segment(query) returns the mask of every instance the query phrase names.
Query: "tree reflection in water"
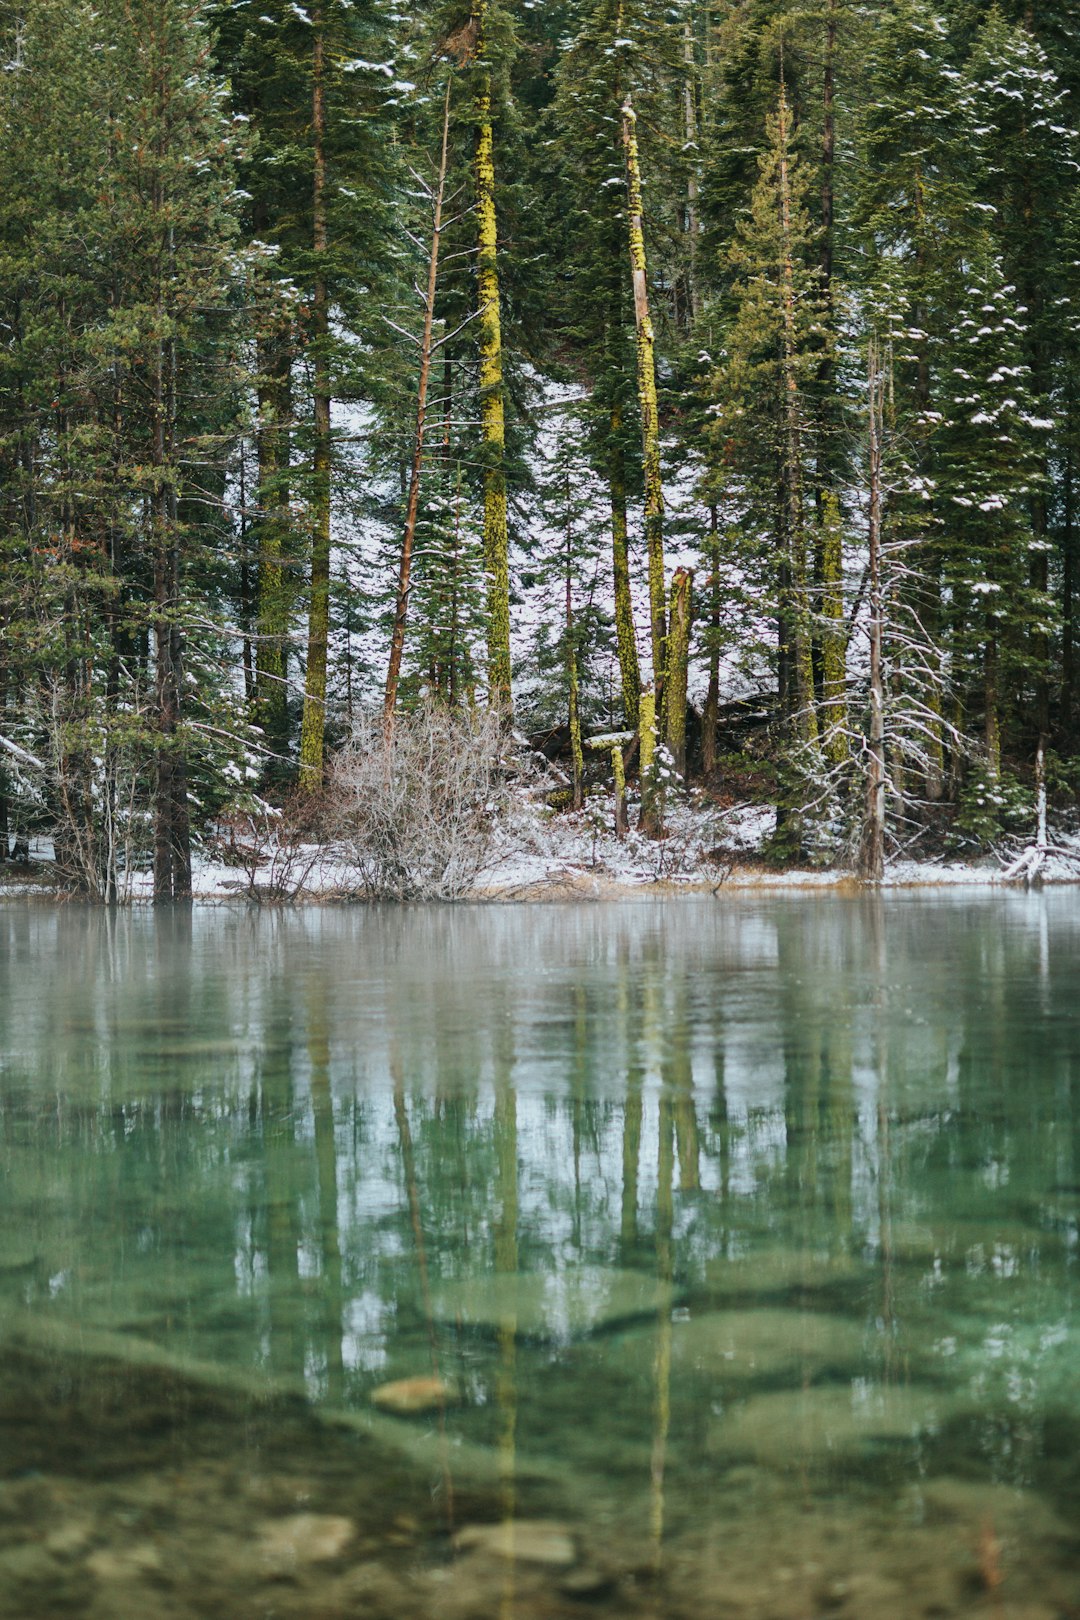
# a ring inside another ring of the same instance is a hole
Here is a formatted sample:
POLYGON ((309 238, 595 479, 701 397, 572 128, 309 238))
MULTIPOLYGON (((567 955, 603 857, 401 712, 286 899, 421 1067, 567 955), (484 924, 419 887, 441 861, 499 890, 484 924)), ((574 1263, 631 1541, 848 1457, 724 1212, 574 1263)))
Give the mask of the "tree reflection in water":
MULTIPOLYGON (((793 1529, 795 1512, 884 1514, 909 1550, 932 1533, 928 1490, 951 1491, 958 1545, 977 1588, 986 1545, 969 1527, 1000 1511, 1004 1488, 1056 1508, 1074 1501, 1080 1421, 1075 1300, 1080 1204, 1080 1027, 1075 1000, 1080 933, 1069 894, 1036 896, 688 900, 627 905, 105 915, 43 906, 0 909, 0 994, 5 1026, 0 1150, 10 1243, 0 1274, 10 1332, 67 1355, 77 1332, 111 1355, 216 1371, 224 1388, 301 1393, 318 1410, 367 1426, 372 1390, 395 1379, 435 1377, 461 1397, 411 1418, 379 1419, 381 1435, 409 1434, 433 1498, 428 1561, 479 1511, 510 1526, 490 1598, 501 1615, 527 1611, 559 1518, 625 1568, 666 1584, 725 1556, 734 1581, 754 1523, 759 1557, 793 1529)), ((573 1578, 599 1594, 612 1572, 593 1556, 573 1578)), ((1074 1541, 1055 1556, 1075 1574, 1074 1541)))

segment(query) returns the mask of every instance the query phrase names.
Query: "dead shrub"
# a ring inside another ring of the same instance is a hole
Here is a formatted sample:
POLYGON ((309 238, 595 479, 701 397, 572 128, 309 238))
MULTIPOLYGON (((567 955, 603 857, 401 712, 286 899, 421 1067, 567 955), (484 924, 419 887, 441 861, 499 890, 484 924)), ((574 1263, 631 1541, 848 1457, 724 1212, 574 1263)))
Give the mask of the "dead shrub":
POLYGON ((341 855, 358 874, 361 888, 371 898, 397 901, 423 899, 458 900, 470 891, 491 857, 494 831, 507 799, 504 735, 498 716, 486 711, 450 710, 431 704, 397 719, 387 733, 381 713, 367 713, 355 724, 352 739, 331 764, 329 795, 341 855))
POLYGON ((255 797, 233 807, 219 821, 213 852, 220 861, 244 874, 233 886, 256 903, 279 903, 300 898, 308 891, 312 874, 323 853, 322 843, 324 806, 315 796, 297 791, 290 795, 279 809, 255 797))

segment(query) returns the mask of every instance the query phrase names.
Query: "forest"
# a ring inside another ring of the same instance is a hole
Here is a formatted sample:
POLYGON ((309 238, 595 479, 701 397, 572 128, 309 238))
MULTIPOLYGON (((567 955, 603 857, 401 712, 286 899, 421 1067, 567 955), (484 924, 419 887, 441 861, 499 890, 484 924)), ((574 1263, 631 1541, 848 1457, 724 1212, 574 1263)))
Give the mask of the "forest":
POLYGON ((141 869, 160 903, 191 898, 193 861, 241 825, 312 843, 379 823, 392 841, 398 803, 421 794, 429 825, 496 814, 501 794, 541 752, 554 764, 546 810, 567 821, 596 812, 657 839, 678 796, 775 807, 768 857, 852 866, 873 881, 898 850, 980 850, 1068 815, 1080 786, 1076 494, 1080 438, 1080 310, 1072 298, 1080 251, 1080 49, 1064 2, 921 0, 189 0, 2 0, 0 33, 0 861, 20 862, 47 838, 64 887, 95 900, 123 899, 141 869))

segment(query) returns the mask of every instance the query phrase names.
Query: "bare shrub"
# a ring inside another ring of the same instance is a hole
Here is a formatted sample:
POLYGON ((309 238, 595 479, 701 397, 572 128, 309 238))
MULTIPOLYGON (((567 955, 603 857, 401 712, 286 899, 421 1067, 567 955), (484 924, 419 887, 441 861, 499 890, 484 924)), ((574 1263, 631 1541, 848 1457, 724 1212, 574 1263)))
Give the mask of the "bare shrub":
POLYGON ((58 683, 53 683, 46 723, 49 758, 44 797, 53 813, 54 868, 62 888, 73 897, 108 904, 129 904, 135 880, 151 849, 153 832, 151 794, 152 772, 151 735, 138 705, 93 719, 68 713, 58 683))
POLYGON ((232 885, 256 903, 280 903, 298 898, 308 890, 313 870, 320 860, 323 806, 308 793, 295 792, 279 809, 255 797, 233 807, 219 820, 213 851, 222 863, 239 870, 244 877, 232 885))
POLYGON ((494 832, 507 798, 504 734, 497 715, 484 711, 452 710, 429 704, 411 715, 398 716, 387 734, 381 712, 365 714, 355 725, 352 738, 332 764, 329 793, 335 827, 344 858, 357 871, 363 891, 371 898, 394 900, 429 899, 458 900, 468 893, 491 858, 494 832))

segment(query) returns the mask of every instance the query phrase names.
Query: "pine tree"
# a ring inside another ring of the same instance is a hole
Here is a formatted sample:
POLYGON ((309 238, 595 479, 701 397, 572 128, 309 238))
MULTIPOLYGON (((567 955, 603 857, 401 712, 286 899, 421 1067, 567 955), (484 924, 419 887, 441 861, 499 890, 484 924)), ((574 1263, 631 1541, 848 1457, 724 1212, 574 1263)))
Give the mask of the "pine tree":
POLYGON ((187 641, 191 621, 215 622, 214 577, 206 558, 225 530, 219 493, 238 398, 234 312, 242 267, 235 254, 234 185, 235 132, 225 113, 223 90, 206 71, 206 10, 192 0, 117 1, 94 9, 40 10, 22 33, 22 70, 8 80, 4 116, 14 156, 0 237, 12 244, 16 219, 27 225, 18 254, 0 264, 0 298, 18 315, 2 405, 6 443, 19 471, 21 524, 12 538, 31 632, 23 699, 44 738, 59 862, 84 890, 112 899, 129 879, 145 805, 143 784, 152 761, 155 899, 166 901, 191 896, 189 803, 206 783, 205 766, 193 767, 195 729, 224 701, 217 672, 187 689, 187 641), (67 84, 64 118, 88 138, 68 143, 53 113, 58 83, 67 84))
MULTIPOLYGON (((620 113, 628 93, 633 97, 639 169, 644 171, 642 235, 666 244, 673 231, 665 210, 672 197, 671 141, 662 137, 683 127, 686 77, 684 34, 669 9, 635 0, 599 0, 584 9, 578 30, 559 63, 552 117, 558 166, 551 189, 559 204, 566 244, 561 281, 559 334, 591 386, 590 439, 592 458, 608 485, 624 720, 631 728, 637 725, 641 678, 634 616, 627 504, 640 480, 642 448, 634 342, 634 309, 627 251, 627 168, 620 113)), ((654 534, 649 557, 651 606, 657 627, 663 610, 663 586, 654 534)))
POLYGON ((250 198, 249 229, 273 251, 271 265, 284 307, 271 308, 260 359, 260 596, 259 619, 264 633, 260 708, 280 747, 285 716, 275 693, 284 693, 286 626, 306 550, 309 561, 307 648, 300 766, 308 787, 320 782, 328 699, 333 497, 348 479, 333 433, 332 404, 368 391, 363 354, 377 347, 377 293, 397 266, 386 214, 395 158, 390 136, 398 94, 389 3, 347 7, 318 0, 309 8, 273 0, 255 10, 217 4, 220 61, 230 74, 235 106, 255 127, 255 154, 241 175, 250 198), (305 534, 292 535, 285 514, 296 495, 306 506, 305 534), (298 290, 299 308, 288 301, 298 290))
POLYGON ((504 382, 502 295, 500 285, 498 184, 495 130, 508 95, 508 68, 516 47, 509 15, 499 0, 471 0, 468 16, 445 34, 442 48, 465 72, 467 96, 471 99, 473 135, 472 171, 476 240, 476 301, 479 366, 479 403, 483 468, 484 556, 488 581, 487 604, 488 688, 489 703, 510 717, 512 710, 510 631, 510 547, 507 511, 506 404, 504 382))
MULTIPOLYGON (((865 296, 886 315, 879 332, 892 346, 892 409, 899 424, 898 441, 905 444, 904 471, 893 478, 884 519, 892 545, 905 545, 909 564, 903 588, 911 596, 906 608, 921 624, 928 646, 938 647, 943 633, 942 550, 949 538, 939 525, 948 521, 924 496, 934 483, 933 430, 943 411, 938 396, 940 350, 964 303, 963 260, 980 248, 982 217, 972 190, 970 109, 942 20, 921 0, 898 0, 885 15, 876 36, 859 136, 859 183, 854 212, 865 296)), ((929 800, 941 798, 945 781, 944 735, 940 724, 932 721, 923 787, 929 800)), ((932 710, 942 704, 940 671, 935 688, 924 695, 932 710)), ((899 761, 894 768, 896 790, 903 789, 899 761)))
POLYGON ((793 147, 789 107, 782 87, 776 112, 768 121, 768 141, 747 215, 740 220, 729 258, 734 277, 735 315, 726 334, 723 360, 711 383, 715 395, 713 441, 728 477, 736 479, 751 529, 772 556, 771 598, 776 616, 780 703, 795 733, 804 743, 813 744, 817 735, 810 643, 811 618, 808 585, 809 521, 807 507, 810 467, 809 403, 825 338, 816 237, 805 205, 810 181, 793 147))
MULTIPOLYGON (((1045 52, 1027 25, 1010 27, 995 9, 977 36, 967 72, 975 129, 979 196, 994 209, 989 225, 1001 256, 1003 272, 1025 310, 1025 362, 1044 414, 1057 382, 1055 358, 1061 351, 1060 298, 1067 292, 1072 277, 1061 250, 1060 206, 1076 195, 1080 176, 1080 138, 1070 126, 1068 99, 1045 52)), ((1029 499, 1033 541, 1030 560, 1032 589, 1044 597, 1049 589, 1050 524, 1047 498, 1049 461, 1058 453, 1053 434, 1046 436, 1043 476, 1032 484, 1029 499)), ((1036 628, 1031 654, 1041 673, 1033 694, 1034 726, 1040 737, 1049 729, 1050 645, 1042 631, 1036 628)), ((1036 627, 1046 617, 1038 613, 1036 627)))
MULTIPOLYGON (((994 258, 969 278, 969 310, 949 334, 945 374, 952 390, 937 433, 939 477, 935 500, 948 514, 949 543, 945 563, 954 630, 954 657, 971 672, 971 684, 980 690, 986 768, 992 782, 1001 776, 1002 709, 1008 692, 1045 680, 1045 669, 1031 663, 1029 645, 1047 645, 1053 632, 1054 607, 1046 591, 1031 580, 1030 557, 1040 543, 1031 523, 1032 503, 1041 490, 1045 438, 1054 424, 1041 411, 1024 356, 1027 345, 1023 310, 994 258)), ((962 670, 953 671, 954 686, 963 686, 962 670)))

